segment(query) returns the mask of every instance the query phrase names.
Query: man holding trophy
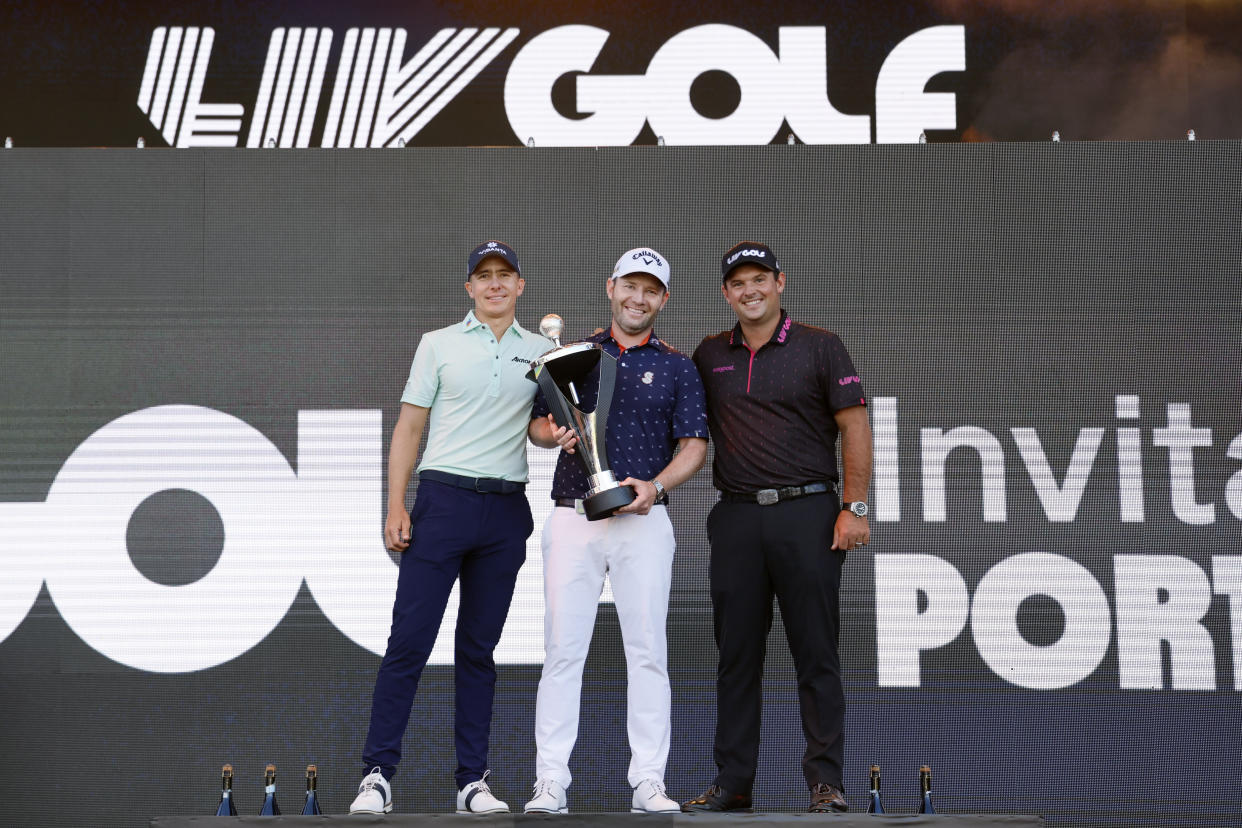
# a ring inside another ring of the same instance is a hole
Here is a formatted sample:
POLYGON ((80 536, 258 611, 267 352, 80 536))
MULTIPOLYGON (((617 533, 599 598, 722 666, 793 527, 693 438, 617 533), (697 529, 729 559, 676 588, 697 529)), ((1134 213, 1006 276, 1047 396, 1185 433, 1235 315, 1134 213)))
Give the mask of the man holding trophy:
MULTIPOLYGON (((675 541, 667 510, 668 492, 692 476, 705 462, 708 435, 702 382, 692 361, 663 342, 653 332, 654 321, 669 299, 669 265, 662 255, 647 246, 623 253, 605 286, 612 310, 612 325, 583 342, 556 349, 535 361, 532 371, 540 386, 528 432, 532 441, 547 448, 568 443, 562 428, 571 424, 578 444, 559 456, 551 494, 556 504, 542 531, 545 597, 545 657, 536 708, 537 780, 526 813, 567 813, 566 790, 572 782, 568 762, 577 737, 583 671, 606 574, 612 588, 624 642, 628 681, 627 731, 632 754, 628 772, 633 812, 676 813, 680 806, 666 795, 663 780, 671 737, 671 696, 667 671, 666 621, 675 541)), ((544 333, 559 335, 559 317, 546 317, 544 333)))

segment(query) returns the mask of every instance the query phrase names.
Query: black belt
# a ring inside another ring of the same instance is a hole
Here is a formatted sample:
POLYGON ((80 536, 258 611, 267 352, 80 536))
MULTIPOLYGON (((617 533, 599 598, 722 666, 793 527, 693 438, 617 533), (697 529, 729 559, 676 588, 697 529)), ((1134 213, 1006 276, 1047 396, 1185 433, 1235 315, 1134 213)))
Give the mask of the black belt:
MULTIPOLYGON (((553 498, 555 506, 559 507, 572 508, 579 510, 582 503, 582 499, 560 498, 553 498)), ((668 505, 669 500, 667 492, 654 500, 653 505, 668 505)))
POLYGON ((527 484, 495 478, 477 478, 467 477, 436 470, 424 470, 419 473, 420 478, 482 493, 512 494, 523 492, 527 484))
POLYGON ((721 499, 732 502, 756 503, 760 505, 772 505, 779 502, 814 494, 836 491, 836 484, 832 482, 819 482, 805 485, 762 489, 755 492, 744 493, 721 491, 721 499))

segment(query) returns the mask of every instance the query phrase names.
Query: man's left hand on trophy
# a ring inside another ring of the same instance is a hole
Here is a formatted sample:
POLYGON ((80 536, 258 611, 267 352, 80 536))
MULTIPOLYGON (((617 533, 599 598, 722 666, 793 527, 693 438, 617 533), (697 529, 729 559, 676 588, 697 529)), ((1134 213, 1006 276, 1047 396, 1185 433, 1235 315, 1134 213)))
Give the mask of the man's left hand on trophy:
POLYGON ((577 437, 574 431, 566 427, 562 427, 557 425, 552 414, 548 414, 547 419, 551 428, 551 436, 556 442, 558 447, 571 454, 575 452, 575 446, 577 442, 577 437))

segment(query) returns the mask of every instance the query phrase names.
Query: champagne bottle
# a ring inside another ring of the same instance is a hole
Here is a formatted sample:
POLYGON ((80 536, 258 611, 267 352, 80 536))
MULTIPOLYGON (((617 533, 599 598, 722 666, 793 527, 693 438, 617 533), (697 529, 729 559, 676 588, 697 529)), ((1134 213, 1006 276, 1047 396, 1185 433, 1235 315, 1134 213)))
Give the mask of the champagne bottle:
POLYGON ((222 787, 221 798, 215 813, 216 816, 237 816, 238 814, 232 795, 233 771, 231 764, 225 764, 222 768, 221 789, 222 787))
POLYGON ((919 780, 921 795, 921 800, 918 811, 919 814, 935 814, 936 810, 933 806, 931 796, 931 770, 929 766, 925 765, 920 768, 919 775, 919 780))
POLYGON ((881 814, 885 813, 881 799, 880 790, 881 780, 880 767, 874 763, 870 768, 870 787, 868 808, 866 813, 881 814))
POLYGON ((307 766, 306 771, 306 798, 304 806, 302 810, 302 815, 322 815, 323 813, 319 804, 316 791, 317 787, 317 766, 313 764, 307 766))
POLYGON ((259 813, 260 816, 271 816, 280 815, 281 813, 275 797, 275 789, 276 769, 275 765, 269 763, 265 769, 265 798, 259 813))

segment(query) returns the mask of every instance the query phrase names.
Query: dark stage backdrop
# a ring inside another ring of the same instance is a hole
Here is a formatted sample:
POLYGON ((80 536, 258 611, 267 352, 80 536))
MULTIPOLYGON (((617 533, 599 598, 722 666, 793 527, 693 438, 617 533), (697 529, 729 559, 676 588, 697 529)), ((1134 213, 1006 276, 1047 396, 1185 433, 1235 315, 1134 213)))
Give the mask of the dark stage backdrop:
MULTIPOLYGON (((891 810, 914 808, 918 765, 930 763, 945 811, 1044 813, 1056 820, 1113 824, 1237 824, 1242 793, 1235 770, 1242 681, 1242 439, 1239 310, 1240 143, 1144 144, 434 150, 404 152, 49 150, 0 151, 0 779, 8 779, 3 820, 18 824, 133 826, 156 814, 212 811, 222 762, 234 764, 241 810, 258 812, 264 763, 277 763, 285 809, 300 804, 302 767, 317 762, 327 809, 344 811, 356 786, 372 681, 384 643, 396 568, 380 543, 387 442, 418 336, 465 315, 464 255, 480 239, 505 238, 520 251, 527 279, 518 319, 532 329, 545 312, 561 312, 571 338, 607 323, 604 281, 620 251, 648 243, 673 263, 672 296, 657 329, 684 351, 734 319, 719 292, 718 255, 742 237, 771 243, 788 270, 785 305, 795 319, 837 330, 853 354, 868 391, 876 443, 872 547, 848 559, 843 593, 848 797, 863 808, 868 764, 882 765, 891 810)), ((694 795, 713 777, 714 665, 703 519, 715 496, 706 471, 674 494, 678 542, 669 629, 675 734, 666 781, 675 797, 694 795)), ((536 532, 503 643, 492 752, 495 790, 519 808, 533 783, 533 709, 541 659, 541 575, 536 532)), ((627 808, 624 663, 616 618, 606 594, 587 668, 571 807, 578 811, 627 808)), ((417 699, 394 796, 402 812, 452 808, 451 612, 417 699)), ((772 811, 805 807, 796 685, 779 622, 771 638, 758 806, 772 811)), ((531 451, 537 527, 547 513, 552 454, 531 451)))

